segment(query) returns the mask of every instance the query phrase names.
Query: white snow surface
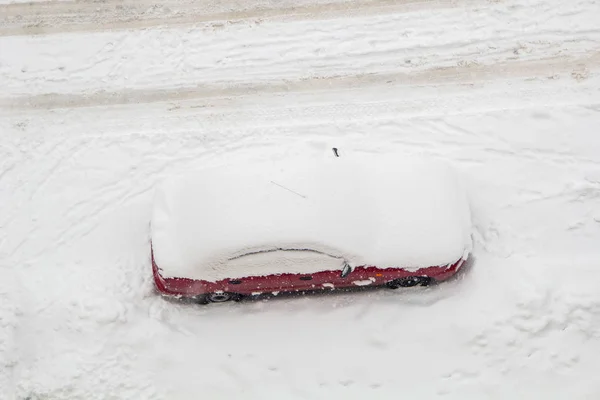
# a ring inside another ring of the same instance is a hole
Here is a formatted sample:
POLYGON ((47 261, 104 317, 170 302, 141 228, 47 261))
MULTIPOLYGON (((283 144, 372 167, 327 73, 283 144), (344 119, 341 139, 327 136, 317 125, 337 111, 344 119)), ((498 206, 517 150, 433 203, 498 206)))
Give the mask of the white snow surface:
POLYGON ((600 289, 600 133, 600 2, 587 0, 417 1, 188 1, 74 1, 0 5, 0 297, 0 399, 189 399, 193 398, 312 399, 594 399, 600 398, 600 289), (165 177, 200 168, 225 165, 232 159, 277 161, 308 154, 331 156, 331 147, 359 154, 425 156, 451 163, 465 180, 474 228, 473 257, 455 279, 433 287, 321 295, 217 304, 206 307, 164 300, 153 289, 149 248, 154 186, 165 177))
POLYGON ((409 270, 450 264, 460 259, 471 247, 471 231, 470 212, 466 194, 450 166, 435 159, 420 159, 403 155, 379 156, 346 155, 334 158, 333 151, 329 157, 296 157, 276 162, 241 163, 196 171, 166 180, 158 189, 153 213, 151 234, 154 256, 163 277, 183 277, 213 281, 232 277, 259 276, 281 273, 307 273, 342 269, 344 262, 354 266, 373 265, 381 268, 402 267, 409 270), (312 250, 316 252, 288 252, 279 250, 312 250), (302 254, 303 263, 298 261, 296 254, 302 254))

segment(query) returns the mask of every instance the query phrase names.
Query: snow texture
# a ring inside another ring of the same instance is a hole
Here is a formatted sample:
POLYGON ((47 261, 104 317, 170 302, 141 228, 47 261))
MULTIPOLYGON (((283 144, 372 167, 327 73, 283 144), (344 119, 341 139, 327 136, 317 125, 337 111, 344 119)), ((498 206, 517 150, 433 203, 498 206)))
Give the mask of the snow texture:
POLYGON ((0 359, 0 400, 217 399, 387 399, 394 398, 459 400, 502 399, 586 400, 600 398, 600 268, 600 41, 600 2, 587 0, 436 0, 274 1, 109 0, 0 4, 0 359), (451 163, 465 180, 474 226, 473 257, 453 280, 426 288, 378 290, 299 297, 279 295, 271 299, 201 306, 164 300, 153 289, 149 248, 154 187, 161 179, 195 169, 222 166, 235 160, 278 162, 297 155, 332 156, 331 147, 340 148, 340 159, 348 154, 425 156, 451 163))
POLYGON ((471 225, 468 201, 462 185, 449 166, 435 159, 408 158, 404 156, 358 156, 351 153, 341 157, 296 157, 276 162, 240 163, 217 168, 204 169, 167 180, 159 188, 153 213, 151 234, 155 259, 164 277, 182 277, 212 281, 240 276, 261 276, 280 273, 309 273, 327 270, 340 270, 345 262, 352 266, 373 265, 381 268, 402 267, 410 270, 454 263, 471 249, 471 225), (294 252, 276 250, 314 250, 294 252))

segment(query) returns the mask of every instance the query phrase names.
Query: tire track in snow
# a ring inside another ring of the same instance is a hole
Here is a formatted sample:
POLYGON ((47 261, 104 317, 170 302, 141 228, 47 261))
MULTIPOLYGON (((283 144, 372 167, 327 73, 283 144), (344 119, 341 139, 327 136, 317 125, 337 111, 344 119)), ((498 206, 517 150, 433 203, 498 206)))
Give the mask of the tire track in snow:
MULTIPOLYGON (((476 133, 465 130, 445 121, 435 121, 437 122, 428 124, 432 131, 438 131, 446 136, 455 135, 461 139, 455 140, 443 140, 439 139, 435 141, 444 145, 444 148, 455 148, 456 150, 471 149, 491 157, 511 159, 518 159, 539 162, 544 162, 550 164, 569 166, 577 166, 586 165, 590 167, 600 167, 600 159, 596 159, 577 154, 575 151, 567 151, 559 148, 555 149, 549 148, 537 148, 530 145, 518 145, 503 137, 486 134, 485 137, 476 133), (471 141, 465 141, 463 136, 472 136, 471 141)), ((424 141, 420 144, 424 147, 428 145, 428 141, 424 141)))
MULTIPOLYGON (((194 133, 187 136, 187 140, 177 132, 164 136, 159 142, 164 146, 158 146, 153 139, 155 135, 131 135, 128 141, 137 138, 138 146, 123 148, 123 135, 100 137, 91 142, 86 141, 85 154, 75 154, 78 160, 102 160, 101 155, 112 148, 111 153, 116 154, 116 149, 129 161, 118 174, 107 175, 96 182, 92 190, 69 201, 60 214, 64 228, 52 236, 52 240, 36 252, 27 251, 34 260, 92 232, 109 214, 122 207, 147 195, 155 179, 168 169, 186 169, 197 163, 213 165, 229 153, 277 147, 283 143, 288 143, 304 129, 305 125, 296 125, 294 129, 288 130, 283 127, 279 129, 252 128, 223 137, 222 132, 211 132, 211 136, 217 137, 221 133, 221 143, 205 142, 200 143, 193 140, 194 133), (127 181, 122 181, 121 176, 128 176, 127 181)), ((402 132, 413 131, 411 136, 400 135, 390 141, 380 141, 382 148, 363 142, 365 152, 382 153, 391 145, 409 153, 429 154, 444 159, 453 159, 461 163, 461 153, 467 153, 480 163, 489 162, 498 157, 508 160, 524 159, 552 166, 561 166, 568 163, 583 165, 589 162, 598 165, 600 161, 579 157, 567 152, 552 152, 552 157, 545 157, 550 153, 544 149, 540 149, 542 157, 534 150, 522 157, 516 157, 523 149, 513 148, 514 152, 491 157, 487 154, 491 144, 495 146, 503 143, 490 143, 489 135, 473 137, 473 133, 463 129, 448 134, 451 130, 441 121, 429 122, 417 118, 413 122, 393 123, 384 120, 376 124, 371 117, 369 122, 355 122, 338 126, 345 132, 361 131, 360 127, 368 124, 372 132, 381 132, 382 136, 388 131, 402 132), (440 146, 431 146, 432 141, 440 146)), ((303 140, 317 143, 330 135, 331 122, 321 121, 309 129, 310 134, 304 134, 303 140)), ((63 165, 51 173, 68 174, 70 181, 77 183, 82 174, 63 165)), ((58 156, 65 154, 66 147, 52 146, 58 156)), ((87 174, 92 171, 84 162, 75 160, 76 164, 83 165, 82 171, 87 174)), ((40 202, 49 200, 47 196, 29 196, 40 202)), ((25 252, 19 245, 11 251, 14 258, 18 252, 25 252)), ((377 137, 370 134, 368 141, 377 141, 377 137)), ((42 191, 52 193, 57 191, 43 187, 42 191)), ((45 153, 45 158, 53 160, 52 154, 45 153)))
MULTIPOLYGON (((55 139, 42 156, 48 163, 48 171, 29 173, 29 180, 33 189, 26 195, 28 202, 23 202, 27 208, 37 204, 39 210, 45 204, 53 204, 56 212, 49 216, 41 214, 29 223, 27 232, 19 242, 7 245, 5 250, 13 260, 19 260, 20 263, 34 261, 87 236, 112 213, 130 203, 138 200, 152 190, 156 177, 161 175, 165 169, 179 169, 186 170, 186 166, 198 161, 199 156, 203 155, 204 151, 193 146, 182 146, 177 141, 169 144, 170 152, 163 148, 157 153, 156 148, 146 146, 148 138, 139 136, 142 152, 123 146, 122 138, 111 137, 94 140, 68 140, 67 136, 55 139), (94 174, 88 164, 101 164, 106 161, 102 157, 103 151, 111 151, 113 160, 128 160, 122 163, 119 173, 94 174), (61 182, 51 182, 51 177, 57 175, 68 176, 67 180, 74 186, 80 185, 89 177, 93 184, 93 189, 85 193, 78 193, 65 187, 61 182), (54 233, 46 234, 43 226, 58 225, 63 227, 54 233), (65 160, 73 160, 82 167, 74 170, 65 164, 65 160), (137 183, 133 186, 129 180, 122 180, 125 175, 137 183), (43 244, 39 245, 37 236, 44 237, 43 244), (38 243, 36 251, 30 249, 38 243), (41 197, 38 193, 45 193, 41 197)), ((30 215, 31 208, 23 209, 16 206, 0 226, 8 231, 16 231, 15 226, 26 215, 30 215)), ((229 151, 229 145, 220 142, 220 151, 225 152, 229 151)), ((231 146, 235 146, 236 142, 232 140, 231 146)))
POLYGON ((77 0, 73 1, 21 3, 0 5, 0 36, 53 34, 68 32, 91 32, 111 30, 138 29, 167 25, 171 27, 200 24, 202 23, 213 29, 224 28, 227 24, 240 23, 245 21, 260 22, 264 19, 283 19, 288 20, 311 19, 324 19, 342 16, 359 16, 427 9, 457 7, 464 2, 477 4, 481 2, 465 0, 371 0, 322 2, 285 2, 284 7, 274 7, 271 2, 259 3, 253 8, 231 10, 240 4, 236 2, 208 3, 201 5, 192 1, 179 2, 175 1, 163 2, 159 5, 150 0, 134 2, 118 2, 114 1, 92 2, 77 0))
MULTIPOLYGON (((588 52, 599 51, 600 30, 596 21, 584 14, 582 0, 577 0, 573 7, 580 23, 570 20, 559 28, 554 21, 560 15, 561 9, 535 4, 512 11, 511 3, 500 3, 487 10, 475 7, 454 8, 437 12, 397 13, 359 18, 332 19, 325 24, 311 20, 280 23, 232 25, 220 31, 188 30, 166 28, 84 35, 52 35, 33 37, 6 37, 0 42, 4 51, 0 51, 0 79, 6 82, 1 96, 92 93, 105 91, 110 94, 131 90, 185 90, 207 84, 209 88, 248 87, 251 91, 256 86, 299 81, 309 79, 396 73, 413 74, 440 67, 456 67, 465 68, 508 62, 571 56, 582 57, 588 52), (448 36, 446 26, 453 26, 453 34, 448 36)), ((585 81, 590 69, 573 67, 576 79, 585 81)))
POLYGON ((574 79, 578 80, 572 76, 574 70, 584 68, 591 70, 600 67, 600 51, 579 58, 571 57, 557 57, 535 60, 518 60, 488 65, 464 65, 448 67, 439 67, 411 73, 399 72, 328 76, 290 80, 283 80, 260 83, 216 84, 207 84, 184 88, 154 89, 135 89, 109 92, 105 91, 81 94, 46 94, 0 99, 0 107, 10 110, 27 108, 42 109, 89 107, 174 101, 181 101, 206 98, 240 97, 260 94, 352 89, 369 86, 394 85, 428 86, 444 84, 467 84, 502 79, 556 79, 558 75, 568 74, 574 79))

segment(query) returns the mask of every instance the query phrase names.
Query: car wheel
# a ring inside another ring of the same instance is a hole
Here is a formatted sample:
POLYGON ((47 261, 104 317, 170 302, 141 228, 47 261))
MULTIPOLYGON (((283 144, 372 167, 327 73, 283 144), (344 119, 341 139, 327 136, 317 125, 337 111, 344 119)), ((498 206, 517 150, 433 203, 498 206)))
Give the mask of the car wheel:
POLYGON ((209 302, 218 303, 230 301, 230 300, 235 299, 234 298, 233 294, 225 292, 220 292, 216 293, 211 293, 206 296, 209 302))
POLYGON ((430 282, 430 278, 414 276, 412 277, 407 277, 394 280, 387 283, 387 286, 392 289, 396 289, 400 287, 413 287, 418 285, 427 286, 430 282))

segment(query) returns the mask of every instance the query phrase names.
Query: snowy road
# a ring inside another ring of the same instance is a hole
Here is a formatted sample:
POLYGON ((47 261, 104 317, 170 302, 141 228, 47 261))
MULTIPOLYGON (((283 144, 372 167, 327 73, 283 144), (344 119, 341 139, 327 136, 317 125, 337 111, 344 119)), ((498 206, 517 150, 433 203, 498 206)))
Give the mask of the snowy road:
POLYGON ((600 269, 600 3, 593 1, 327 1, 181 2, 84 1, 15 3, 0 0, 0 263, 0 399, 183 399, 200 398, 346 399, 383 398, 504 399, 508 398, 593 399, 600 397, 600 360, 600 269), (343 152, 425 154, 452 161, 465 176, 472 200, 476 247, 473 265, 458 278, 439 287, 242 302, 204 307, 169 303, 154 293, 150 274, 148 230, 153 184, 162 176, 196 166, 226 162, 230 157, 283 157, 302 152, 324 152, 335 146, 343 152))

